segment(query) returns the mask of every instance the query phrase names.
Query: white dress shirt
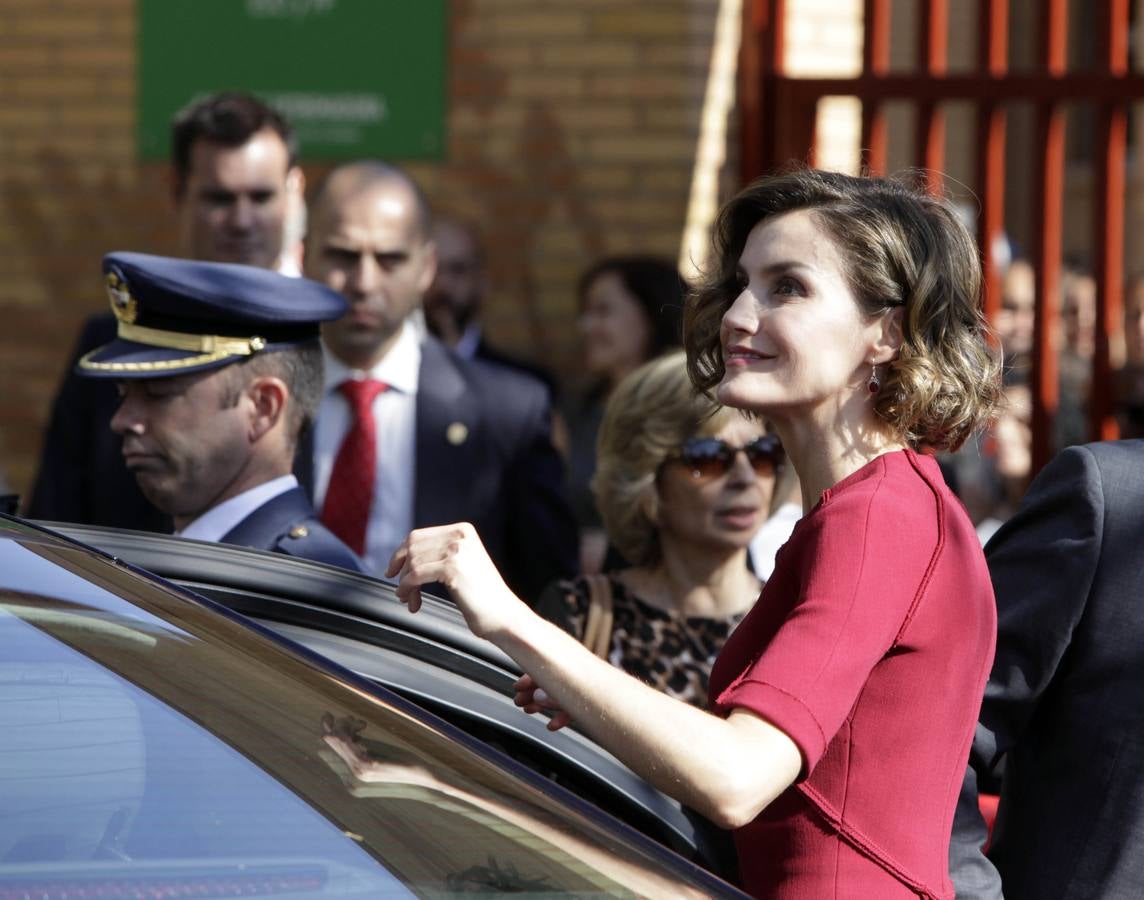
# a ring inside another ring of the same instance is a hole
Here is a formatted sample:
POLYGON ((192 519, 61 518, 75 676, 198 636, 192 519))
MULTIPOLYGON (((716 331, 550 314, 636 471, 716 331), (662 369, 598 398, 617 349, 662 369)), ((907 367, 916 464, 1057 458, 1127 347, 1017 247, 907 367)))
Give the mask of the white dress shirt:
POLYGON ((375 398, 372 405, 377 435, 377 463, 364 558, 369 567, 378 572, 383 571, 393 553, 412 528, 414 503, 416 399, 421 358, 420 341, 415 327, 406 321, 395 344, 381 361, 369 371, 353 370, 325 350, 325 388, 315 425, 314 440, 314 489, 316 510, 321 510, 337 453, 353 421, 353 413, 347 400, 337 389, 344 380, 372 378, 389 386, 375 398))
POLYGON ((189 523, 184 529, 175 533, 179 536, 204 541, 217 542, 252 513, 274 498, 298 486, 298 482, 294 474, 287 474, 252 488, 213 507, 189 523))
POLYGON ((767 519, 750 542, 748 550, 753 570, 758 578, 767 582, 773 572, 777 552, 789 538, 795 526, 804 514, 800 503, 784 503, 767 519))

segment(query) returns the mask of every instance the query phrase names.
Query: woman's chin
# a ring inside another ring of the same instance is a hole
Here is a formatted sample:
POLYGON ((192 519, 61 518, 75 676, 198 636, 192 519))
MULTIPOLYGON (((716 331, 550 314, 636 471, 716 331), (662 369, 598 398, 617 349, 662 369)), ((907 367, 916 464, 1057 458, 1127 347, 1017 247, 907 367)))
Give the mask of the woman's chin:
POLYGON ((715 398, 721 405, 751 411, 759 411, 761 407, 761 402, 765 400, 758 389, 752 390, 746 379, 741 376, 725 377, 715 389, 715 398))

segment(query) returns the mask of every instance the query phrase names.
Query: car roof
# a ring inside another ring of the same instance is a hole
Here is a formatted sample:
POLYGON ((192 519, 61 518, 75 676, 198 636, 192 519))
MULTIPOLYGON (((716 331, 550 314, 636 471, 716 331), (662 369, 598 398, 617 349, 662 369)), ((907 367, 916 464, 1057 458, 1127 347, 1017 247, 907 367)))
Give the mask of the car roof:
POLYGON ((327 565, 275 553, 141 532, 61 523, 47 523, 52 530, 190 590, 244 616, 402 696, 568 788, 689 859, 723 875, 733 871, 733 850, 725 834, 648 784, 574 727, 549 733, 544 717, 524 715, 512 702, 512 685, 521 672, 513 661, 492 644, 472 635, 454 603, 427 593, 421 612, 413 616, 396 597, 391 583, 327 565))
MULTIPOLYGON (((330 773, 312 764, 310 754, 284 742, 288 722, 305 721, 307 735, 313 732, 316 709, 354 710, 375 724, 391 721, 406 735, 416 721, 435 747, 451 741, 450 759, 465 747, 483 762, 464 765, 474 778, 495 778, 505 797, 518 796, 534 806, 541 794, 567 811, 567 818, 599 830, 617 864, 625 858, 615 841, 622 836, 632 853, 698 885, 715 896, 742 896, 739 892, 604 815, 599 808, 587 804, 445 722, 423 712, 385 688, 373 686, 338 665, 259 626, 228 609, 137 568, 120 556, 112 557, 39 528, 0 515, 0 593, 9 622, 31 624, 104 668, 165 703, 169 698, 225 741, 242 736, 235 746, 244 756, 254 740, 269 748, 272 760, 256 755, 271 774, 330 780, 330 773), (246 713, 253 705, 266 711, 257 718, 246 713), (223 701, 207 708, 200 705, 211 696, 223 701), (249 669, 253 680, 234 676, 249 669), (207 683, 214 684, 214 694, 203 689, 207 683)), ((332 815, 331 796, 362 823, 379 811, 354 813, 341 790, 323 791, 323 813, 332 815)), ((438 749, 424 760, 443 759, 438 749)))

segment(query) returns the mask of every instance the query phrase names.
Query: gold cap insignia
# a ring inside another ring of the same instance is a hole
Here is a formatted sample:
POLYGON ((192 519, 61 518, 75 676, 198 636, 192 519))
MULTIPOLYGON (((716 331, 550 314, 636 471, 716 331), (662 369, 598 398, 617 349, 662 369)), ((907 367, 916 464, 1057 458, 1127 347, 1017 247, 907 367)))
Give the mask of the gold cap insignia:
POLYGON ((454 446, 460 446, 467 440, 468 434, 468 429, 466 425, 460 422, 454 422, 447 427, 446 432, 446 438, 449 443, 454 446))
POLYGON ((131 295, 127 283, 118 271, 112 270, 106 274, 106 287, 111 304, 112 310, 118 320, 129 324, 135 322, 138 314, 138 300, 131 295))
POLYGON ((298 539, 307 537, 309 534, 308 528, 304 525, 296 525, 289 530, 288 535, 291 538, 298 539))

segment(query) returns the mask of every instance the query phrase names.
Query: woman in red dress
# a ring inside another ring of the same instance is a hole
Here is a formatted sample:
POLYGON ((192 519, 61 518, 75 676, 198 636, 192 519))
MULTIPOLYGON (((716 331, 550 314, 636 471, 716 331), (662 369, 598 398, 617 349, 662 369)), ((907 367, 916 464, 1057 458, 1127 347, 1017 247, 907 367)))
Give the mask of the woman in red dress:
POLYGON ((759 600, 727 642, 712 671, 708 712, 677 702, 604 663, 509 592, 468 525, 414 531, 392 560, 389 573, 400 577, 398 595, 416 610, 420 585, 439 580, 449 588, 475 633, 495 642, 527 671, 517 700, 526 710, 557 709, 550 728, 573 721, 649 781, 735 833, 743 886, 757 896, 789 898, 953 897, 947 865, 950 825, 994 645, 995 611, 987 569, 971 522, 943 481, 931 451, 956 448, 990 412, 998 392, 998 367, 981 310, 981 278, 977 246, 947 203, 893 181, 802 170, 756 181, 725 206, 716 224, 714 265, 688 305, 685 341, 693 384, 725 403, 771 420, 800 479, 806 509, 759 600))

